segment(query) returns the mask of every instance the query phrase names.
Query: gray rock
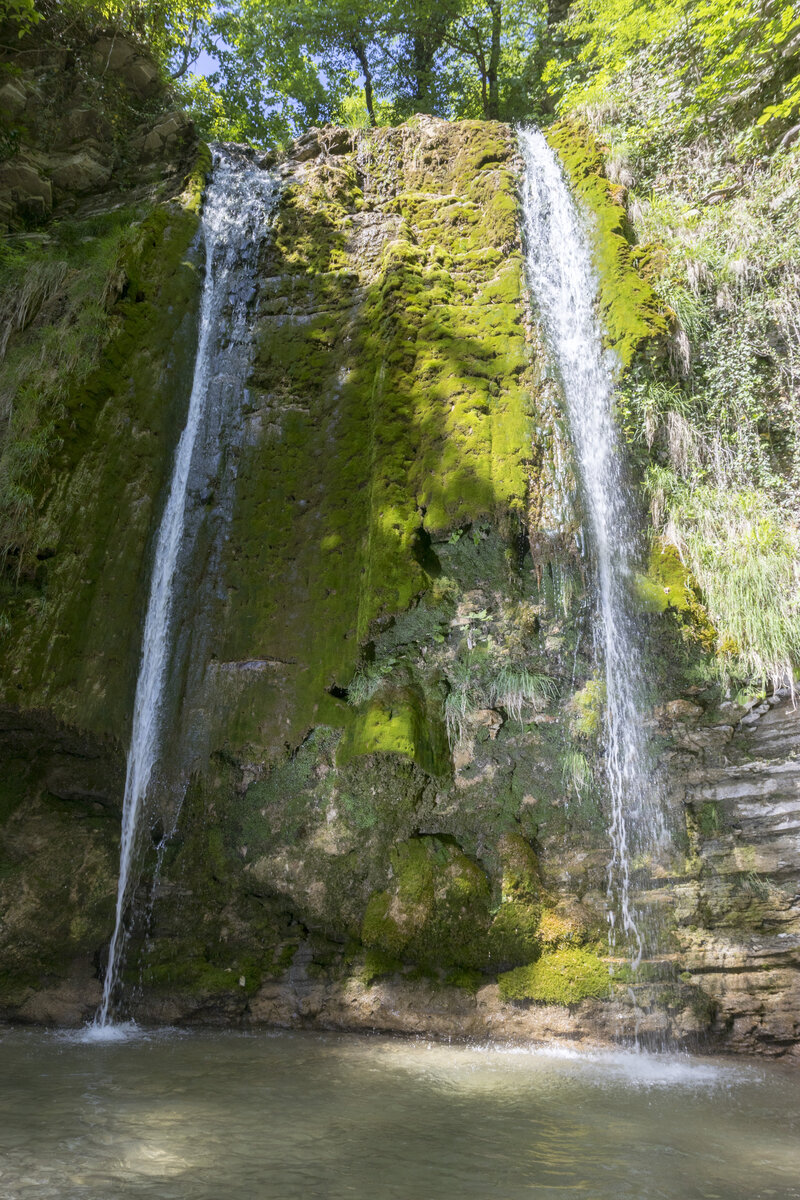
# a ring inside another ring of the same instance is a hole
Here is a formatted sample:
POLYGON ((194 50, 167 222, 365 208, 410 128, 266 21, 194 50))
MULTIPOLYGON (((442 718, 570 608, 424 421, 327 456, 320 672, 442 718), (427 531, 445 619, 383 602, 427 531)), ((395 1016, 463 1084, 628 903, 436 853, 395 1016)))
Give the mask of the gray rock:
POLYGON ((21 160, 12 160, 0 165, 0 203, 11 209, 12 214, 19 213, 24 216, 35 219, 43 219, 52 208, 53 201, 51 184, 48 179, 43 179, 35 167, 21 160))
POLYGON ((21 115, 26 106, 26 95, 21 86, 15 81, 9 81, 0 88, 0 111, 14 117, 21 115))
POLYGON ((80 195, 104 189, 111 177, 111 168, 108 163, 100 161, 86 150, 73 154, 53 155, 49 161, 49 173, 53 184, 59 189, 64 192, 80 195))

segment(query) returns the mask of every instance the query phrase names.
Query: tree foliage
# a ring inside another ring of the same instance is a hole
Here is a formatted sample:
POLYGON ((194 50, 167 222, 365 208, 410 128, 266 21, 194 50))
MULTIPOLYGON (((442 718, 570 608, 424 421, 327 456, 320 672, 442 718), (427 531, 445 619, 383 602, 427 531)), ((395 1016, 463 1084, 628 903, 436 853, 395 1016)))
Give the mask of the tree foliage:
POLYGON ((287 137, 312 123, 331 119, 353 124, 390 124, 418 111, 450 117, 525 118, 536 106, 531 79, 541 73, 543 34, 548 27, 548 7, 543 0, 320 0, 221 0, 205 25, 205 45, 220 67, 205 79, 193 78, 189 91, 197 108, 212 119, 211 133, 221 131, 221 121, 240 135, 259 140, 287 137))
POLYGON ((690 134, 735 116, 740 122, 796 119, 800 104, 800 8, 783 0, 661 0, 574 0, 565 25, 567 37, 548 63, 545 75, 563 110, 617 98, 623 103, 633 75, 645 72, 662 85, 658 93, 658 110, 647 114, 654 126, 666 124, 690 134))

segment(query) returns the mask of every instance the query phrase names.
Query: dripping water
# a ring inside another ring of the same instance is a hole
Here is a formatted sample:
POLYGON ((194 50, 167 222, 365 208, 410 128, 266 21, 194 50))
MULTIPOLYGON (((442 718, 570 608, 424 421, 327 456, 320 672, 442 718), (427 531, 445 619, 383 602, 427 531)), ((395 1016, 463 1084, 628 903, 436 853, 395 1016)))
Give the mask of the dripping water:
POLYGON ((603 661, 606 688, 605 763, 610 804, 611 855, 607 875, 610 942, 615 945, 618 920, 636 968, 647 948, 646 923, 631 900, 633 858, 653 858, 668 842, 661 800, 643 733, 643 664, 630 600, 636 559, 635 502, 626 480, 613 412, 614 362, 603 349, 602 332, 595 310, 598 285, 584 221, 572 198, 556 157, 539 130, 525 130, 519 135, 524 164, 523 199, 528 279, 563 392, 585 508, 596 574, 596 630, 603 661))
POLYGON ((165 722, 176 632, 176 606, 181 574, 203 502, 197 495, 198 474, 208 474, 209 461, 220 462, 220 443, 233 423, 230 404, 242 401, 250 361, 252 312, 259 252, 277 189, 276 180, 234 147, 215 148, 213 171, 205 199, 200 232, 205 246, 206 270, 200 305, 197 349, 186 422, 177 445, 167 499, 157 535, 136 690, 124 794, 119 875, 115 917, 101 1004, 94 1020, 94 1029, 105 1030, 112 1024, 112 1003, 124 956, 126 914, 136 882, 136 863, 147 810, 156 788, 155 772, 165 749, 165 722), (209 455, 209 444, 216 442, 216 450, 209 455))

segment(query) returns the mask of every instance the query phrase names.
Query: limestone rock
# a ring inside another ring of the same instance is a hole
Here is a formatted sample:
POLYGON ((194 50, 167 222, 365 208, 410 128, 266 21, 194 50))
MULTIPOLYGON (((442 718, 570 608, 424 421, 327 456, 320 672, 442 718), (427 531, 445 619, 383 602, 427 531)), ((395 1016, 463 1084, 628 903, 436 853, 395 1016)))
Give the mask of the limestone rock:
POLYGON ((161 81, 158 69, 151 59, 142 54, 136 45, 123 36, 112 33, 96 40, 93 46, 93 56, 97 65, 102 72, 113 72, 137 97, 144 98, 154 95, 161 89, 161 81))
POLYGON ((61 129, 62 139, 65 144, 83 143, 90 141, 98 145, 107 144, 111 137, 111 127, 108 121, 99 109, 90 107, 80 107, 71 109, 65 114, 61 129))
POLYGON ((43 178, 35 167, 28 163, 16 158, 0 165, 0 200, 10 205, 27 217, 39 220, 51 211, 53 202, 52 189, 49 180, 43 178))
POLYGON ((176 110, 160 117, 153 125, 140 131, 132 142, 132 148, 146 161, 152 161, 163 156, 169 157, 184 147, 194 136, 194 126, 188 115, 180 110, 176 110))
POLYGON ((84 150, 73 154, 52 155, 48 162, 50 177, 53 183, 60 191, 76 195, 81 195, 101 190, 109 183, 112 174, 110 165, 84 150))
POLYGON ((668 702, 655 710, 655 716, 659 719, 670 721, 679 721, 692 720, 702 716, 703 710, 700 706, 682 698, 678 698, 668 702))
POLYGON ((26 97, 24 89, 14 80, 9 80, 0 89, 0 111, 14 117, 21 116, 26 106, 26 97))

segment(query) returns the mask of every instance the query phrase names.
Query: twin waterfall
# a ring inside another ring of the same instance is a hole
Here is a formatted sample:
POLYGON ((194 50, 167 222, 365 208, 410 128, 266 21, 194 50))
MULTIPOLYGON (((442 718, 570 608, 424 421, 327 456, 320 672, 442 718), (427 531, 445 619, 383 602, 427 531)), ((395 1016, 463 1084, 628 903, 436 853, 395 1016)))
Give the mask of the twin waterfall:
MULTIPOLYGON (((655 851, 667 838, 643 743, 641 658, 636 644, 630 598, 635 546, 632 498, 626 486, 613 413, 613 376, 594 311, 597 288, 586 231, 553 153, 538 130, 519 135, 525 165, 523 191, 528 280, 562 388, 569 421, 595 567, 597 603, 596 634, 606 682, 605 752, 610 802, 611 857, 608 869, 608 906, 613 946, 618 922, 635 966, 646 949, 641 922, 631 900, 631 860, 655 851)), ((94 1027, 101 1031, 112 1025, 112 1007, 124 952, 126 917, 138 876, 136 868, 165 740, 165 717, 177 632, 176 597, 180 591, 181 568, 191 555, 193 497, 202 441, 216 437, 226 436, 225 404, 239 403, 247 374, 257 263, 267 218, 277 187, 274 178, 234 148, 217 151, 202 220, 206 265, 195 367, 186 423, 177 447, 171 481, 155 547, 127 767, 116 917, 102 999, 94 1027)))
POLYGON ((642 728, 643 698, 642 658, 631 609, 635 554, 635 502, 627 486, 613 412, 613 364, 602 346, 602 332, 595 314, 597 281, 584 222, 570 194, 557 159, 539 130, 526 130, 519 135, 524 164, 523 201, 529 285, 554 362, 565 401, 595 565, 596 607, 595 632, 604 671, 606 693, 605 754, 610 807, 611 856, 608 868, 608 913, 613 947, 618 913, 636 967, 646 949, 643 925, 631 901, 631 863, 634 856, 646 857, 665 845, 667 836, 659 794, 647 756, 642 728))
POLYGON ((101 1030, 111 1024, 112 1002, 124 955, 126 913, 137 878, 136 864, 145 811, 157 781, 154 776, 164 744, 164 719, 175 633, 176 593, 182 562, 191 551, 186 539, 192 502, 190 489, 204 457, 202 443, 226 437, 226 407, 241 402, 250 356, 250 316, 256 289, 256 271, 267 220, 277 189, 275 179, 234 148, 215 150, 213 174, 205 198, 201 229, 205 250, 205 278, 201 300, 197 348, 186 422, 176 449, 168 495, 156 542, 137 684, 124 794, 120 862, 115 921, 101 1003, 93 1025, 101 1030))

